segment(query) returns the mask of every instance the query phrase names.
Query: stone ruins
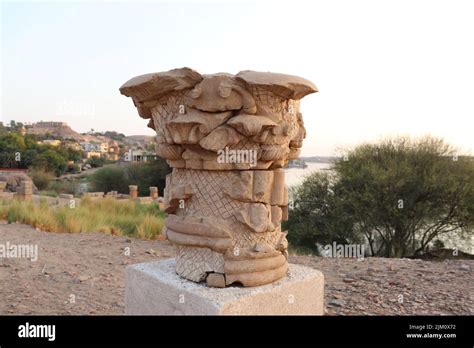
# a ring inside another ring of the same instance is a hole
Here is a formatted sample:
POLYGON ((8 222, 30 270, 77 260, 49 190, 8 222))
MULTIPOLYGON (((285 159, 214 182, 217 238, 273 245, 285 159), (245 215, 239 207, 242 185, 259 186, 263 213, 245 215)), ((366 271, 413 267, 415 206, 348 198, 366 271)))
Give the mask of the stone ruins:
POLYGON ((122 94, 132 98, 140 116, 149 120, 148 126, 157 131, 157 154, 166 160, 174 170, 167 176, 164 197, 167 216, 164 232, 168 240, 177 245, 176 273, 184 278, 197 282, 206 281, 210 287, 224 287, 234 283, 249 287, 271 283, 285 276, 288 270, 286 231, 281 231, 281 222, 288 217, 288 194, 283 169, 288 160, 298 158, 305 132, 300 106, 300 98, 317 91, 316 85, 300 77, 273 73, 242 71, 235 75, 224 73, 203 76, 189 67, 134 77, 119 88, 122 94))
POLYGON ((22 180, 21 183, 20 187, 18 188, 17 195, 20 200, 31 201, 33 196, 33 185, 32 181, 26 180, 22 180))

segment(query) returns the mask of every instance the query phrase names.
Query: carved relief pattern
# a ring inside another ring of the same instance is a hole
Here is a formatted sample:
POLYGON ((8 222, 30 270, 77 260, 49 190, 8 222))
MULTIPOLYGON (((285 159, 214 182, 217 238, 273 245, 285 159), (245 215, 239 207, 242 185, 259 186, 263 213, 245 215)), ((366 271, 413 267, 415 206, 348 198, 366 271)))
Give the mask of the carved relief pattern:
POLYGON ((168 240, 178 246, 176 272, 183 277, 196 282, 207 281, 208 285, 220 287, 238 283, 248 287, 270 283, 284 276, 287 271, 287 246, 286 232, 281 232, 281 223, 288 216, 288 192, 284 182, 283 167, 289 159, 296 158, 306 134, 301 116, 299 99, 318 90, 311 82, 295 76, 247 71, 243 71, 234 76, 229 74, 201 75, 187 67, 133 78, 120 88, 122 94, 132 97, 141 117, 150 119, 149 126, 157 131, 157 154, 167 160, 173 170, 167 177, 164 194, 167 216, 164 232, 168 240))

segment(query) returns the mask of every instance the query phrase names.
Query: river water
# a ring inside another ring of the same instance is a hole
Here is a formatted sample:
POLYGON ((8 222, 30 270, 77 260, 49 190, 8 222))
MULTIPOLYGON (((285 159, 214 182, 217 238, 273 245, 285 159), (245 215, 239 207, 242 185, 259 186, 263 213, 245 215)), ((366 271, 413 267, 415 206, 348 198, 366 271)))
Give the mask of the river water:
POLYGON ((305 177, 312 173, 316 171, 329 170, 333 164, 329 163, 323 163, 307 162, 307 168, 288 168, 284 169, 285 173, 285 180, 288 187, 298 185, 302 183, 305 177))

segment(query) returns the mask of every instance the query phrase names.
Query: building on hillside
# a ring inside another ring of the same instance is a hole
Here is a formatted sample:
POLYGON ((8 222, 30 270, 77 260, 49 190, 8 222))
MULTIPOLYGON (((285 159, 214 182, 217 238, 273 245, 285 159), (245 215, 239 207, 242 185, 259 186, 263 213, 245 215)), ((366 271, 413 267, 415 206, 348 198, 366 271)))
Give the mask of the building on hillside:
POLYGON ((83 150, 82 145, 78 143, 73 141, 65 141, 64 143, 63 141, 63 145, 68 148, 78 151, 83 150))
POLYGON ((153 160, 155 160, 159 157, 154 153, 148 152, 144 150, 134 150, 130 149, 124 156, 124 160, 130 162, 145 162, 153 160))
POLYGON ((102 153, 98 151, 85 151, 85 156, 88 160, 89 159, 93 157, 102 157, 102 153))
POLYGON ((82 148, 85 152, 100 152, 101 148, 99 143, 93 142, 81 142, 80 144, 82 148))
POLYGON ((50 145, 56 147, 57 147, 61 145, 61 141, 56 139, 47 139, 45 140, 36 142, 39 144, 46 145, 50 145))
POLYGON ((109 144, 107 156, 108 159, 114 161, 118 161, 120 158, 120 148, 117 142, 113 141, 109 143, 109 144))
POLYGON ((26 130, 29 134, 42 135, 46 134, 47 133, 54 133, 56 129, 57 130, 61 129, 62 128, 68 127, 67 123, 63 122, 54 122, 50 121, 48 122, 40 121, 27 126, 26 130))
POLYGON ((99 150, 100 152, 105 154, 108 153, 109 148, 109 144, 107 142, 103 142, 99 144, 99 150))
POLYGON ((63 122, 50 121, 44 122, 46 121, 41 121, 32 124, 32 127, 37 128, 51 128, 66 127, 68 126, 67 123, 63 122))

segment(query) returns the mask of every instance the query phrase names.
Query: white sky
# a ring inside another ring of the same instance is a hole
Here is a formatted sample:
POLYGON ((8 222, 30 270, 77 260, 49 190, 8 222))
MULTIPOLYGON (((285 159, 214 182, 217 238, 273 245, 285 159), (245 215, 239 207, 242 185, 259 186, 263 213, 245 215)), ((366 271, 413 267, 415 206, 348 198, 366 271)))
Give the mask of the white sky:
POLYGON ((316 0, 302 1, 256 1, 239 2, 195 1, 104 2, 100 1, 56 3, 1 1, 1 79, 2 95, 0 120, 7 123, 10 119, 32 122, 43 120, 66 121, 77 131, 98 130, 114 130, 128 134, 154 134, 146 126, 147 120, 140 119, 130 99, 120 95, 118 88, 127 80, 136 75, 187 66, 202 73, 231 72, 250 69, 299 75, 313 81, 321 92, 302 98, 302 110, 308 135, 303 146, 302 155, 333 155, 336 148, 377 139, 384 135, 408 134, 413 135, 430 134, 443 137, 466 153, 474 154, 474 1, 421 1, 417 0, 375 1, 316 0))

